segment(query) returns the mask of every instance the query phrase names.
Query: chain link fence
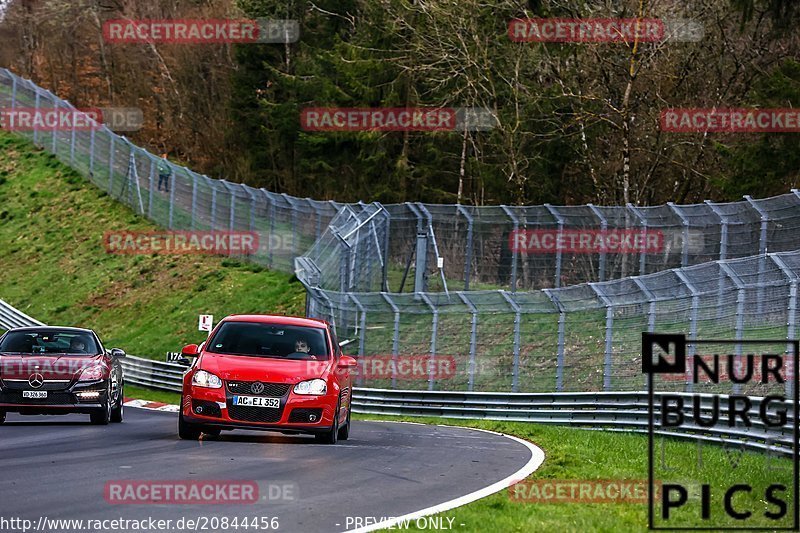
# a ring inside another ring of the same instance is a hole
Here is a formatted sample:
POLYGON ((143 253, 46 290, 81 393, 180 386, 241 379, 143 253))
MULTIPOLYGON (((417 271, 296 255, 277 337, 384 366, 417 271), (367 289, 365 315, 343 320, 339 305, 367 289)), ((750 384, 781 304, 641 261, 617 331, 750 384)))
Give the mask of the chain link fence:
MULTIPOLYGON (((251 259, 270 268, 296 273, 308 290, 307 315, 327 318, 348 343, 345 351, 361 358, 360 386, 427 390, 544 392, 642 390, 640 348, 642 331, 679 332, 692 336, 775 340, 795 337, 800 252, 796 254, 800 195, 797 191, 774 198, 681 206, 583 206, 475 207, 420 204, 343 204, 303 199, 209 178, 165 161, 103 127, 85 131, 54 128, 19 132, 67 163, 113 197, 162 226, 177 230, 258 231, 260 247, 251 259), (156 186, 160 175, 168 175, 169 187, 156 186)), ((70 103, 0 68, 0 109, 74 110, 70 103)), ((676 382, 677 389, 690 388, 690 383, 676 382)))
MULTIPOLYGON (((602 207, 593 205, 573 206, 481 207, 411 203, 387 205, 370 204, 382 214, 347 243, 337 238, 326 251, 335 255, 317 267, 338 273, 321 277, 321 289, 343 291, 434 292, 452 290, 506 289, 515 291, 560 287, 588 281, 605 281, 720 260, 795 249, 795 235, 800 225, 800 193, 795 192, 778 197, 719 204, 602 207), (419 247, 420 235, 425 235, 424 246, 419 247), (355 275, 342 277, 343 269, 355 275)), ((103 190, 166 229, 258 231, 260 247, 252 259, 271 268, 292 273, 295 258, 311 249, 318 261, 321 248, 316 245, 333 218, 346 208, 359 214, 364 205, 308 200, 207 177, 154 156, 103 126, 95 129, 34 128, 19 132, 83 174, 103 190), (158 183, 163 172, 168 186, 158 183)), ((0 69, 0 109, 33 109, 42 112, 75 110, 70 103, 4 69, 0 69)))
MULTIPOLYGON (((336 324, 339 335, 354 339, 345 351, 360 358, 362 366, 358 385, 364 387, 448 391, 571 392, 644 390, 641 355, 641 332, 682 333, 691 338, 746 340, 794 340, 797 329, 797 288, 800 277, 800 252, 786 252, 715 262, 618 280, 534 291, 459 291, 411 294, 336 292, 310 287, 308 314, 336 324)), ((692 381, 681 374, 674 383, 676 390, 692 391, 692 381)), ((748 345, 756 354, 775 353, 775 346, 748 345)))

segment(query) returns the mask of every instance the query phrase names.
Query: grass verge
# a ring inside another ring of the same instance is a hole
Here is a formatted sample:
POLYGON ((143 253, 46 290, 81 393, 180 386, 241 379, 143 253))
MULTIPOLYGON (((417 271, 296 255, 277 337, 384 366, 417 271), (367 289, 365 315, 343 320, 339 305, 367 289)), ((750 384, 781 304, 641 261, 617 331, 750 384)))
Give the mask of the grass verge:
MULTIPOLYGON (((766 510, 776 511, 776 506, 765 501, 765 489, 772 483, 782 483, 790 489, 780 497, 791 503, 792 460, 711 444, 701 444, 685 440, 656 438, 656 455, 660 457, 662 446, 664 451, 664 466, 668 468, 669 478, 661 477, 664 482, 679 482, 689 488, 689 503, 676 513, 673 525, 705 527, 721 524, 726 528, 741 525, 723 515, 723 493, 736 483, 749 483, 753 488, 752 494, 740 493, 733 498, 734 508, 752 511, 760 526, 777 526, 762 516, 766 510), (700 517, 699 497, 701 483, 709 483, 711 492, 711 520, 705 523, 700 517)), ((364 415, 356 415, 358 420, 381 420, 453 425, 490 430, 516 436, 534 443, 544 450, 546 458, 542 465, 528 480, 596 481, 601 480, 647 480, 647 435, 631 433, 594 431, 583 429, 538 424, 481 420, 465 420, 364 415)), ((500 531, 509 532, 647 531, 647 505, 638 503, 550 503, 523 501, 533 491, 521 492, 516 496, 513 490, 498 493, 439 515, 447 525, 447 518, 453 518, 453 529, 464 532, 500 531)), ((410 530, 421 530, 411 521, 410 530)))
POLYGON ((35 318, 48 324, 90 327, 96 330, 108 347, 119 347, 138 356, 163 359, 165 352, 178 350, 183 344, 202 341, 205 337, 197 328, 198 314, 213 314, 217 320, 228 314, 252 312, 303 315, 304 294, 302 285, 291 276, 228 258, 203 255, 117 255, 106 253, 103 234, 116 231, 153 231, 159 228, 116 201, 51 156, 24 140, 0 131, 0 254, 5 259, 0 274, 1 298, 35 318))

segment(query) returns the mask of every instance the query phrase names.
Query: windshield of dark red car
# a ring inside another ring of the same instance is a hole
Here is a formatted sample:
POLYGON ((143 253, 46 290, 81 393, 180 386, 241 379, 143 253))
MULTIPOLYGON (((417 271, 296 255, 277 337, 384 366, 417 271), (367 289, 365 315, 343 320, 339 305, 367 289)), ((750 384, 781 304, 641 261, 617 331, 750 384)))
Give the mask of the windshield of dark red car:
POLYGON ((83 355, 88 354, 95 355, 101 352, 93 336, 89 333, 81 331, 47 329, 47 330, 9 331, 0 340, 0 353, 27 354, 37 355, 46 354, 70 354, 83 355))
POLYGON ((206 344, 206 350, 214 353, 294 360, 325 360, 330 357, 324 329, 298 326, 289 326, 248 322, 225 322, 206 344))

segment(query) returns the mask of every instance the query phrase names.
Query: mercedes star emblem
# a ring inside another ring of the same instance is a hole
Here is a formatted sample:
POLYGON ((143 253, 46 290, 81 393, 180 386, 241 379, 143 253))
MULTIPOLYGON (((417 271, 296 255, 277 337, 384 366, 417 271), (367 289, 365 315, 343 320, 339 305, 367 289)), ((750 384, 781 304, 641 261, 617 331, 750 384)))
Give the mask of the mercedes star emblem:
POLYGON ((29 380, 29 384, 34 388, 39 388, 43 385, 44 381, 44 378, 42 374, 38 373, 35 373, 30 376, 29 380))

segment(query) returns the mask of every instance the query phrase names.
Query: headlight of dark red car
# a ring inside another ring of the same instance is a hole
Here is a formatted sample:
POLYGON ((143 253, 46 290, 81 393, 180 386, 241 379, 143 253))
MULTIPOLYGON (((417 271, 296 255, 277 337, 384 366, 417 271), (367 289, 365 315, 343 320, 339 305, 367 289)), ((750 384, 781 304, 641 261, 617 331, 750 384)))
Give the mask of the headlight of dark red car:
POLYGON ((96 364, 86 368, 82 370, 79 381, 95 381, 99 380, 104 379, 106 370, 105 366, 101 364, 96 364))

